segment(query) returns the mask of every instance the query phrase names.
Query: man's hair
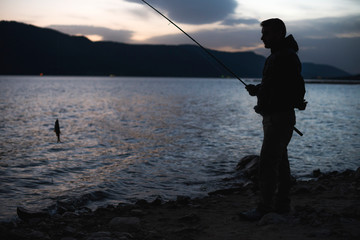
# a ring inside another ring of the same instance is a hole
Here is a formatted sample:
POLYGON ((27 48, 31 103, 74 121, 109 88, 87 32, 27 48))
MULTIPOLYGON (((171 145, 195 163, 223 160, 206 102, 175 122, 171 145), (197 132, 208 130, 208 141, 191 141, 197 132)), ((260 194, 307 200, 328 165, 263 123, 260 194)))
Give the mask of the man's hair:
POLYGON ((266 20, 260 23, 261 26, 264 27, 268 27, 272 28, 272 30, 278 33, 281 33, 284 38, 286 35, 286 27, 284 23, 281 19, 276 18, 272 18, 267 20, 266 20))

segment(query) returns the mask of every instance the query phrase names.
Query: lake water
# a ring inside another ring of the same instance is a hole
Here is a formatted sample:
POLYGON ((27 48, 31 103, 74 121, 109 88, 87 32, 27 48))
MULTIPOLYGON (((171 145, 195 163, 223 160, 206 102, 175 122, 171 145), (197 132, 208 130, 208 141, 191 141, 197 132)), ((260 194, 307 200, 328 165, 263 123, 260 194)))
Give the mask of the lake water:
MULTIPOLYGON (((230 180, 236 175, 234 169, 239 160, 246 155, 259 154, 262 138, 261 117, 252 110, 257 100, 249 96, 239 81, 232 79, 125 78, 93 77, 14 77, 0 76, 0 219, 8 219, 15 215, 17 205, 32 209, 41 209, 52 205, 57 201, 73 200, 91 207, 121 202, 133 202, 137 199, 154 200, 158 195, 165 199, 174 199, 177 195, 202 196, 210 191, 231 186, 237 180, 230 180), (53 129, 56 118, 60 121, 62 143, 58 143, 53 129)), ((360 85, 322 84, 307 84, 306 98, 309 102, 307 111, 297 112, 297 127, 305 134, 302 138, 295 133, 288 149, 293 176, 304 178, 317 168, 324 172, 337 170, 354 169, 360 166, 360 85)))

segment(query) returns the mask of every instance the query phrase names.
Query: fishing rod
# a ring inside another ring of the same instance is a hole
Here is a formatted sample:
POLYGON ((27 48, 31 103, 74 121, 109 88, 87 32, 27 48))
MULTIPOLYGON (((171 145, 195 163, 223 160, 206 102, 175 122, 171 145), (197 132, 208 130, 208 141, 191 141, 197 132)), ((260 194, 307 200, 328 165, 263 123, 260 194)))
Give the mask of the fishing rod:
MULTIPOLYGON (((240 81, 243 85, 248 86, 244 81, 221 61, 213 54, 207 49, 204 47, 197 41, 187 33, 175 23, 170 19, 154 7, 144 0, 140 0, 147 5, 163 17, 167 20, 178 29, 183 33, 195 43, 202 49, 218 63, 226 70, 232 75, 240 81)), ((294 131, 300 135, 301 136, 303 136, 303 133, 294 126, 294 131)))

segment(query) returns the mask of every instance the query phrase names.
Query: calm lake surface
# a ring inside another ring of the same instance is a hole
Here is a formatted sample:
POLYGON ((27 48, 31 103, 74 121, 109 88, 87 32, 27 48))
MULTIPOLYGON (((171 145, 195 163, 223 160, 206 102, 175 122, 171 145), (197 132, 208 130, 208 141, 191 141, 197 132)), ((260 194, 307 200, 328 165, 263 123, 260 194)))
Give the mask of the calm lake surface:
MULTIPOLYGON (((239 160, 246 155, 259 154, 262 138, 261 117, 252 110, 257 100, 249 96, 239 81, 231 79, 126 78, 92 77, 14 77, 0 76, 0 220, 15 217, 17 205, 32 209, 43 209, 59 201, 74 201, 90 207, 122 202, 133 202, 139 199, 154 200, 158 195, 165 199, 174 199, 177 195, 202 196, 213 190, 229 187, 236 182, 234 169, 239 160), (62 143, 58 143, 53 129, 56 118, 60 121, 62 143)), ((288 152, 293 176, 304 179, 316 168, 324 172, 337 170, 354 169, 360 166, 360 85, 322 84, 307 84, 306 98, 309 102, 307 111, 297 112, 297 126, 304 134, 303 138, 294 133, 288 152)))

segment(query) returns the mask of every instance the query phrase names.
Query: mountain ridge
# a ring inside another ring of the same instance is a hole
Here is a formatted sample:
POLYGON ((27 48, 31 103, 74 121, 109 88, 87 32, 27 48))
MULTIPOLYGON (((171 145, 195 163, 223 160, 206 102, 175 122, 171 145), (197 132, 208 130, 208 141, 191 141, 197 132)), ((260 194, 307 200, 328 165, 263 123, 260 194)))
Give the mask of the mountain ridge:
MULTIPOLYGON (((42 28, 27 24, 11 21, 0 21, 0 75, 38 75, 42 73, 48 75, 98 75, 169 77, 234 77, 199 47, 195 45, 161 45, 131 44, 107 41, 93 42, 83 36, 71 36, 52 29, 42 28)), ((261 78, 262 70, 266 58, 253 52, 226 52, 207 49, 237 75, 243 78, 261 78)), ((303 78, 328 78, 351 76, 347 72, 332 66, 312 63, 303 63, 303 78)))

